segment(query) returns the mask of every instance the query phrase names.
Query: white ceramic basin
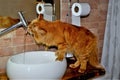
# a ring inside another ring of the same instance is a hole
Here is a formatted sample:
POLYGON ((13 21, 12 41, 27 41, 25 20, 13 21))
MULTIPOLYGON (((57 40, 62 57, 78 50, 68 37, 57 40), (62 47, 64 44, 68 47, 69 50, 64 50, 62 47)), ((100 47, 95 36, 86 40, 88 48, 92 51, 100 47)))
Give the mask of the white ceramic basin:
POLYGON ((65 59, 62 61, 55 61, 56 57, 54 52, 46 51, 33 51, 31 52, 26 52, 24 53, 26 54, 22 53, 12 56, 8 59, 6 71, 7 71, 7 74, 10 80, 48 80, 46 79, 51 80, 59 80, 64 74, 66 70, 67 64, 66 59, 65 59))

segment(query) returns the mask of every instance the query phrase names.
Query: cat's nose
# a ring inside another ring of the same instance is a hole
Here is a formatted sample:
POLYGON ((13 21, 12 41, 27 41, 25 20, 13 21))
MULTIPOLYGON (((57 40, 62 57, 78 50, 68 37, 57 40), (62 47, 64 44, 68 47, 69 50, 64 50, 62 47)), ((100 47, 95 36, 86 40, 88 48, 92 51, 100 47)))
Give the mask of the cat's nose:
POLYGON ((34 36, 34 34, 30 31, 27 30, 25 34, 28 35, 32 36, 33 38, 34 36))
POLYGON ((25 33, 27 36, 29 34, 30 36, 30 34, 27 30, 25 33))
POLYGON ((27 35, 32 35, 31 30, 30 32, 29 25, 25 33, 27 35))

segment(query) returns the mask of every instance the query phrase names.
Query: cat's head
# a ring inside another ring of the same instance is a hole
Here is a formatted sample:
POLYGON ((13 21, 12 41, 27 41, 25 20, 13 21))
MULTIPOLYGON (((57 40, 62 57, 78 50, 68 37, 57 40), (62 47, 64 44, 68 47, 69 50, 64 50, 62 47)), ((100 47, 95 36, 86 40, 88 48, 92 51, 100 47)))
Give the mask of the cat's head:
POLYGON ((48 25, 47 24, 45 20, 43 19, 43 15, 39 15, 37 19, 35 19, 28 25, 27 32, 28 33, 34 37, 35 41, 39 44, 43 43, 46 35, 47 33, 46 29, 45 28, 47 27, 44 27, 48 25))

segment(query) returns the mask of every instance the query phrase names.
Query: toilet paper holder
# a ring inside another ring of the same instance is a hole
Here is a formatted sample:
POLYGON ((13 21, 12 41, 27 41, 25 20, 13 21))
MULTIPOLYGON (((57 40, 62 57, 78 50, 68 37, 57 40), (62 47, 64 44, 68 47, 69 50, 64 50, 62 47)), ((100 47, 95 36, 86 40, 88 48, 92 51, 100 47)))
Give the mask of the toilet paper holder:
POLYGON ((90 5, 87 3, 76 3, 78 2, 74 3, 73 4, 71 9, 72 13, 72 24, 74 25, 81 26, 81 24, 80 21, 81 23, 80 18, 82 16, 87 16, 90 12, 90 5))

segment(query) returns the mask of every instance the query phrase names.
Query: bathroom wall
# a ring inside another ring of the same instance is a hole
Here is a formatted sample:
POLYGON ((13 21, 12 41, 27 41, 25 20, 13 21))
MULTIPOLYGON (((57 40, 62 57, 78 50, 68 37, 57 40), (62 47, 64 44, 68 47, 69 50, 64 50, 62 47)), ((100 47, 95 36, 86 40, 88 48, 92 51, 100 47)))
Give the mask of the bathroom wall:
POLYGON ((37 46, 32 37, 28 35, 26 37, 25 32, 23 28, 18 28, 20 29, 17 29, 13 31, 9 32, 9 33, 2 36, 0 36, 0 73, 4 73, 5 72, 5 68, 6 64, 8 58, 12 55, 18 54, 18 53, 27 51, 38 50, 42 49, 43 51, 43 47, 39 46, 37 46))
POLYGON ((88 16, 84 17, 81 18, 81 25, 84 26, 90 30, 98 37, 98 41, 99 45, 98 44, 99 50, 99 59, 101 59, 102 50, 103 44, 104 33, 106 21, 107 12, 108 2, 110 0, 61 0, 61 21, 62 21, 66 22, 71 23, 71 14, 70 10, 69 1, 71 1, 71 5, 75 2, 85 2, 90 4, 91 10, 90 14, 88 16), (70 15, 67 15, 68 14, 70 15))

